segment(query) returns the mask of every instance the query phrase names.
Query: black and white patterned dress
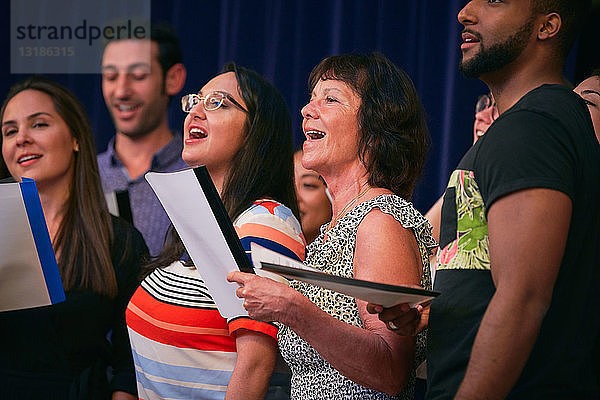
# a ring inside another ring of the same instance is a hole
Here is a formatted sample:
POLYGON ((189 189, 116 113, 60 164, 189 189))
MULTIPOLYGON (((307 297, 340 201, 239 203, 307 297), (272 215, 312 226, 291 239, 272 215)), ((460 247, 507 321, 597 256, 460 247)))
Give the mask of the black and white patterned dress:
MULTIPOLYGON (((431 234, 431 227, 427 220, 408 202, 396 195, 380 195, 357 206, 340 219, 337 223, 327 234, 327 240, 323 241, 326 225, 321 227, 319 236, 307 248, 306 264, 321 271, 340 276, 353 277, 353 259, 357 229, 364 217, 374 208, 391 215, 404 227, 413 231, 420 251, 423 269, 422 285, 427 288, 431 287, 429 263, 429 252, 437 245, 431 234)), ((425 331, 417 337, 416 359, 410 381, 405 390, 397 396, 390 396, 359 385, 346 378, 319 355, 317 351, 286 326, 281 325, 278 336, 281 353, 292 370, 292 399, 412 399, 414 390, 414 368, 424 360, 425 352, 425 331)), ((355 300, 349 296, 298 281, 292 281, 291 286, 303 294, 322 309, 336 318, 352 325, 363 327, 355 300)), ((397 266, 401 267, 400 259, 397 266)))

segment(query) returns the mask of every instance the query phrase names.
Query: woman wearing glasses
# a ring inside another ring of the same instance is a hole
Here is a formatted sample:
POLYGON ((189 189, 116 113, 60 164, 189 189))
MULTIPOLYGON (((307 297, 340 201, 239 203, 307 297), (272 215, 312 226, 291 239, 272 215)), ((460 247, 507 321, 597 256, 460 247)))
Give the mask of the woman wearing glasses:
MULTIPOLYGON (((275 379, 285 377, 273 373, 277 352, 277 326, 256 321, 244 316, 227 321, 221 317, 200 276, 205 265, 192 265, 187 258, 181 241, 173 229, 171 238, 157 259, 148 268, 149 273, 132 298, 127 311, 127 320, 136 368, 140 398, 201 399, 264 399, 272 373, 275 379)), ((181 157, 191 166, 205 164, 247 252, 252 241, 299 260, 304 258, 304 241, 297 217, 297 208, 293 182, 292 139, 290 114, 280 93, 256 72, 231 64, 205 85, 199 93, 183 96, 182 109, 189 113, 184 124, 184 149, 181 157)))

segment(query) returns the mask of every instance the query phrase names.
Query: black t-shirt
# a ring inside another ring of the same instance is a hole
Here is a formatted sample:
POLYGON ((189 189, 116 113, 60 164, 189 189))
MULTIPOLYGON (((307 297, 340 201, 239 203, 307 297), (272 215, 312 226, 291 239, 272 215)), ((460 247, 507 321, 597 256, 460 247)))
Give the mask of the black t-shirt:
MULTIPOLYGON (((583 101, 565 86, 544 85, 526 94, 520 101, 498 118, 483 137, 468 151, 451 177, 444 198, 435 289, 442 293, 431 304, 428 338, 428 399, 452 398, 463 379, 480 322, 495 291, 491 276, 488 244, 487 213, 495 200, 514 191, 530 188, 548 188, 568 194, 572 202, 572 214, 566 247, 553 293, 552 301, 531 354, 517 383, 508 398, 597 398, 598 386, 592 354, 599 332, 599 296, 595 288, 599 283, 600 215, 600 147, 594 134, 589 114, 583 101)), ((519 229, 519 220, 514 220, 514 230, 519 229)), ((519 318, 519 310, 515 310, 515 318, 519 318)))
POLYGON ((118 285, 118 296, 113 299, 94 293, 90 290, 80 291, 73 290, 66 292, 66 301, 54 305, 0 313, 0 342, 2 346, 0 353, 0 398, 21 399, 68 399, 72 398, 107 399, 112 391, 120 390, 136 394, 135 371, 125 321, 125 309, 131 296, 139 284, 140 264, 147 257, 148 251, 141 234, 131 225, 120 218, 112 217, 113 237, 111 257, 118 285), (112 379, 108 387, 107 366, 112 367, 112 379))

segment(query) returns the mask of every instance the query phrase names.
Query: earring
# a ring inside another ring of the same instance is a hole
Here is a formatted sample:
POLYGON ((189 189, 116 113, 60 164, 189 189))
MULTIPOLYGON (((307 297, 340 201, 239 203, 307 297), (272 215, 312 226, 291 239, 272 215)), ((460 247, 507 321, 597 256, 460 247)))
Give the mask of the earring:
POLYGON ((74 147, 74 151, 77 152, 79 152, 79 144, 80 143, 76 142, 74 147))

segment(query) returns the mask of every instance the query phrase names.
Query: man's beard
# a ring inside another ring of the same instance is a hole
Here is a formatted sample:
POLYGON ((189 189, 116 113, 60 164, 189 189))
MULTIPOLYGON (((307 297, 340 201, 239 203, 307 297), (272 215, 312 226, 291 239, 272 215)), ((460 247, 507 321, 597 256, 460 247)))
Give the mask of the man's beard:
POLYGON ((460 72, 467 78, 478 78, 482 75, 491 72, 498 71, 518 58, 526 47, 530 39, 534 27, 533 18, 520 27, 518 31, 503 42, 494 44, 486 50, 481 41, 481 51, 468 61, 461 61, 459 68, 460 72))
MULTIPOLYGON (((122 129, 117 122, 116 116, 112 115, 112 110, 110 111, 113 122, 118 132, 133 139, 140 139, 154 132, 161 124, 163 116, 168 112, 169 99, 168 97, 164 105, 158 97, 144 103, 145 111, 143 117, 139 119, 137 124, 129 129, 122 129)), ((163 80, 160 95, 160 97, 166 95, 166 83, 163 75, 163 80)))
POLYGON ((152 118, 141 121, 135 126, 130 129, 121 129, 115 122, 118 132, 132 139, 139 139, 146 136, 150 134, 160 125, 160 121, 158 117, 159 114, 154 114, 152 118))

